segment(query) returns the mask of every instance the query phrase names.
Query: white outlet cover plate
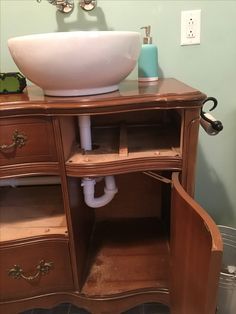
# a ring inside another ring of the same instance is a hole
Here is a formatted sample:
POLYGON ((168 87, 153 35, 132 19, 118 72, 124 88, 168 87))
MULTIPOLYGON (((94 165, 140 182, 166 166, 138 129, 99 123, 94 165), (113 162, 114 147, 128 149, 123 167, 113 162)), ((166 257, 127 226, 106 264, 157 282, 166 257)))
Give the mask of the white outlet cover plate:
POLYGON ((182 11, 181 14, 181 45, 193 45, 200 44, 200 40, 201 20, 201 10, 192 10, 190 11, 182 11))

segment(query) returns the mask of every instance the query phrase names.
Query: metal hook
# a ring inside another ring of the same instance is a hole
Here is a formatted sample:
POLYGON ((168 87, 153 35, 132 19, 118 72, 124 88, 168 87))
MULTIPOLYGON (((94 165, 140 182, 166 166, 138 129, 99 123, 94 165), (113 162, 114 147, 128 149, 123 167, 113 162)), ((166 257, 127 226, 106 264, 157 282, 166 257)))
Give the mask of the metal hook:
POLYGON ((206 102, 211 101, 213 102, 213 107, 210 109, 208 110, 211 111, 213 110, 217 107, 218 103, 218 102, 216 98, 212 97, 210 97, 206 98, 203 102, 203 106, 206 102))

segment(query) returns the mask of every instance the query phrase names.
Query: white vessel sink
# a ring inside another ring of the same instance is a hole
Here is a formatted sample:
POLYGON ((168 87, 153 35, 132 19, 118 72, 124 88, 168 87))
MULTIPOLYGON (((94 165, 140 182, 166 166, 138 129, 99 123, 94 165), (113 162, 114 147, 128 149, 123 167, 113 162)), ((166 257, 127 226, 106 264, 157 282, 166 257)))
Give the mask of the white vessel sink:
POLYGON ((12 38, 8 40, 8 44, 10 52, 16 64, 21 72, 31 81, 43 89, 45 94, 51 96, 73 96, 99 94, 114 91, 118 89, 118 85, 135 67, 139 54, 141 45, 140 34, 137 32, 113 31, 78 31, 74 32, 64 32, 30 35, 12 38))

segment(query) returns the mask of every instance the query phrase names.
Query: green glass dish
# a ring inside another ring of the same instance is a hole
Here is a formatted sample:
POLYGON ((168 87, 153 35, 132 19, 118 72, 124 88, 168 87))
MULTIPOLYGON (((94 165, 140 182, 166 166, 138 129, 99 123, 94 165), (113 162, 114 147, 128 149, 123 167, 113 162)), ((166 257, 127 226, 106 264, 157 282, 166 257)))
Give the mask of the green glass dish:
POLYGON ((21 73, 17 72, 10 72, 8 73, 0 73, 0 94, 1 94, 22 93, 27 84, 26 85, 26 80, 24 76, 21 73))

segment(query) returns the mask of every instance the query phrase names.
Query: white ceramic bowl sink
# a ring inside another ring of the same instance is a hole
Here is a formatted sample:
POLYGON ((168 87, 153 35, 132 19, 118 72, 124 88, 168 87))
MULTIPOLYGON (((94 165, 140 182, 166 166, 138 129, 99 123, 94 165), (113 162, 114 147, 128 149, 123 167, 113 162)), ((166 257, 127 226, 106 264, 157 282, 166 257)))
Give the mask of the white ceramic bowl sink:
POLYGON ((51 96, 72 96, 97 94, 110 92, 118 89, 118 85, 135 67, 139 55, 141 44, 139 32, 111 31, 77 31, 75 32, 64 32, 30 35, 12 38, 8 40, 8 44, 10 52, 16 64, 21 72, 31 81, 43 89, 45 94, 51 96))

